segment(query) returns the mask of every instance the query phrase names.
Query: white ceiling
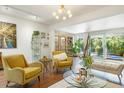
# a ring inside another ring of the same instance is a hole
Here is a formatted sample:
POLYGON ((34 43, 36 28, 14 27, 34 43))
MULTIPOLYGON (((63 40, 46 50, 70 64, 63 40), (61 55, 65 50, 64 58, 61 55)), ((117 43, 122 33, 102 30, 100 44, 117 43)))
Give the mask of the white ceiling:
MULTIPOLYGON (((51 24, 55 24, 62 21, 63 20, 56 20, 52 15, 53 12, 56 11, 59 7, 59 5, 12 5, 10 6, 4 6, 2 7, 7 7, 10 9, 8 9, 6 13, 6 11, 2 11, 2 12, 12 16, 23 18, 26 18, 34 21, 38 21, 38 22, 51 25, 51 24), (35 19, 37 15, 37 20, 35 20, 35 19)), ((71 18, 76 17, 83 14, 87 14, 87 13, 95 11, 101 8, 105 7, 106 6, 92 5, 87 6, 85 5, 65 5, 65 8, 70 9, 72 11, 73 17, 71 18)))
MULTIPOLYGON (((63 32, 67 32, 72 34, 76 34, 83 33, 89 31, 91 32, 96 31, 100 31, 104 32, 104 31, 109 29, 109 31, 113 31, 111 30, 114 29, 124 28, 124 24, 123 26, 124 20, 124 11, 123 13, 112 16, 102 18, 94 20, 92 20, 78 24, 73 25, 61 28, 60 27, 57 31, 63 32)), ((116 29, 115 31, 117 31, 116 29)), ((122 29, 121 31, 123 31, 122 29)))
POLYGON ((81 33, 85 31, 86 31, 87 27, 86 24, 87 26, 86 22, 105 17, 116 15, 122 13, 124 13, 124 6, 114 5, 113 6, 109 5, 104 6, 102 5, 65 5, 65 9, 66 8, 72 11, 73 17, 64 21, 62 20, 56 20, 51 14, 59 8, 59 5, 10 5, 8 6, 0 6, 0 14, 6 14, 10 16, 14 16, 14 17, 26 19, 34 21, 45 24, 47 24, 56 28, 58 27, 59 29, 57 30, 65 31, 71 33, 81 33))

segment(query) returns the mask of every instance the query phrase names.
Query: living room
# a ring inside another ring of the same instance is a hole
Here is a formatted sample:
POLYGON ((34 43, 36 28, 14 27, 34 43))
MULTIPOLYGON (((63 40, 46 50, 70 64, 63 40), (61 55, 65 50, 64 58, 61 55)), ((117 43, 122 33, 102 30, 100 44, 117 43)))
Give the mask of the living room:
POLYGON ((13 5, 7 5, 3 4, 5 5, 0 5, 0 88, 124 88, 124 71, 123 69, 124 65, 124 6, 122 5, 60 5, 13 5))

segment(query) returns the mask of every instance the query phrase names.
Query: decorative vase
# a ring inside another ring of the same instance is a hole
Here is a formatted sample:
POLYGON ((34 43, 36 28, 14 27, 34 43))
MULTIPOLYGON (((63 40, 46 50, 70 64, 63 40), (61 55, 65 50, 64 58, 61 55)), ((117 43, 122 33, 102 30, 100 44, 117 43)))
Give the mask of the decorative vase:
POLYGON ((84 68, 80 68, 79 71, 79 75, 82 76, 86 76, 87 78, 87 70, 84 68))

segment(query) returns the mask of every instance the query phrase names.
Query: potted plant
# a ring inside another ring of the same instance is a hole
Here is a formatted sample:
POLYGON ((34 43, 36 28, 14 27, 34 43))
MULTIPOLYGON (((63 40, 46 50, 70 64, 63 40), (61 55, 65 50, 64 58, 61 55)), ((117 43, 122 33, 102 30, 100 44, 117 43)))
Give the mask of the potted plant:
POLYGON ((40 32, 38 31, 33 31, 33 36, 41 35, 40 34, 40 32))
POLYGON ((80 53, 83 47, 83 43, 81 39, 79 39, 75 41, 72 47, 72 50, 73 56, 77 56, 78 54, 79 53, 80 53))
POLYGON ((93 61, 91 56, 90 56, 88 52, 89 42, 89 36, 88 34, 86 45, 84 48, 84 53, 82 59, 83 64, 82 62, 83 67, 87 70, 90 69, 93 61))

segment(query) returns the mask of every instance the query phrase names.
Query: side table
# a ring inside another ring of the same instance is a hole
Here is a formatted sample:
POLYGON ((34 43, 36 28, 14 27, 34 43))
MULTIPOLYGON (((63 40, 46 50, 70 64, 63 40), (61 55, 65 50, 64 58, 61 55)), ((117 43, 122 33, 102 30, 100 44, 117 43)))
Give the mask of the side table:
POLYGON ((52 59, 48 58, 46 59, 41 58, 43 59, 38 60, 44 64, 45 70, 47 72, 52 70, 52 59))

